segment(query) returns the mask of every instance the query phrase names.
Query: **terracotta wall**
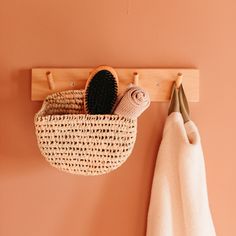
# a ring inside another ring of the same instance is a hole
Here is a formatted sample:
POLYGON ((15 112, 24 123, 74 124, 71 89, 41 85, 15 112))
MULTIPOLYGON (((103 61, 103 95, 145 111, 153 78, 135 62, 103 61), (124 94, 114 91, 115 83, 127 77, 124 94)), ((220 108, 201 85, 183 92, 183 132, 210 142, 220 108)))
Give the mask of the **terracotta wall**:
POLYGON ((110 174, 98 177, 80 177, 62 173, 49 166, 40 154, 36 145, 33 122, 34 113, 39 109, 40 103, 30 101, 30 68, 41 66, 74 67, 107 64, 117 67, 199 67, 201 74, 200 103, 191 104, 192 118, 198 125, 201 131, 206 161, 210 202, 217 231, 219 236, 236 236, 236 209, 235 168, 236 164, 235 147, 235 91, 236 87, 235 70, 236 41, 235 20, 236 3, 232 0, 182 0, 178 1, 158 0, 49 0, 45 1, 35 0, 2 0, 0 10, 0 132, 0 236, 75 236, 145 236, 147 210, 154 164, 167 111, 167 104, 153 103, 139 121, 138 138, 133 154, 124 166, 110 174))

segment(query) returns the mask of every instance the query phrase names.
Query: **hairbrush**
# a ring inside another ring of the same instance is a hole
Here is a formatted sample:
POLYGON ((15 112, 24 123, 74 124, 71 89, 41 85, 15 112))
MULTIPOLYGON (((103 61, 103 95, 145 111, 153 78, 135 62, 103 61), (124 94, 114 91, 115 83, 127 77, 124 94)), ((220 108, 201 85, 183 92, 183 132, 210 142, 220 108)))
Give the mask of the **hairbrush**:
POLYGON ((116 72, 112 67, 106 66, 100 66, 98 67, 92 71, 86 83, 85 90, 84 102, 85 108, 85 112, 88 114, 111 114, 115 105, 117 99, 118 93, 118 77, 116 72))

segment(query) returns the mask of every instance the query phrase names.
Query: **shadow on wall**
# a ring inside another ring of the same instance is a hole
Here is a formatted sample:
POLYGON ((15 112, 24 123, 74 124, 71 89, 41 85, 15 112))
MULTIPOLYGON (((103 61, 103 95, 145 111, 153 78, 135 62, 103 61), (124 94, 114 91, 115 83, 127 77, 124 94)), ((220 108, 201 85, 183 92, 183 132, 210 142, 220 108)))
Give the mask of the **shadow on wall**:
POLYGON ((42 167, 40 163, 41 158, 39 152, 36 147, 36 141, 34 131, 33 119, 35 113, 39 108, 41 104, 37 102, 32 102, 30 98, 31 85, 30 70, 19 70, 15 71, 6 76, 9 78, 3 82, 0 100, 1 106, 0 129, 2 134, 0 141, 0 160, 1 176, 5 173, 9 175, 10 172, 15 172, 35 171, 35 169, 42 167))
MULTIPOLYGON (((151 124, 145 121, 145 117, 150 115, 151 110, 147 110, 146 115, 142 116, 139 121, 139 126, 137 140, 132 154, 124 164, 117 170, 103 176, 91 177, 86 177, 87 185, 85 190, 87 194, 85 197, 81 189, 75 188, 61 219, 56 235, 63 236, 66 234, 72 234, 77 231, 80 235, 99 235, 110 235, 114 236, 127 235, 133 235, 140 236, 145 235, 146 227, 145 223, 147 215, 147 210, 150 193, 150 184, 152 181, 153 170, 157 152, 160 141, 160 135, 153 135, 154 132, 161 133, 163 125, 164 119, 158 119, 155 123, 156 116, 150 118, 151 124), (86 202, 82 203, 78 200, 86 197, 86 202), (122 226, 119 230, 115 229, 118 225, 122 226), (75 209, 81 209, 76 212, 72 214, 75 209), (78 228, 80 225, 85 225, 85 227, 78 228), (153 148, 153 143, 157 144, 153 148), (85 224, 88 220, 90 224, 85 224), (152 139, 156 136, 156 140, 152 139), (131 225, 136 227, 129 227, 131 225)), ((166 106, 159 107, 159 109, 154 105, 155 110, 159 114, 166 106)))

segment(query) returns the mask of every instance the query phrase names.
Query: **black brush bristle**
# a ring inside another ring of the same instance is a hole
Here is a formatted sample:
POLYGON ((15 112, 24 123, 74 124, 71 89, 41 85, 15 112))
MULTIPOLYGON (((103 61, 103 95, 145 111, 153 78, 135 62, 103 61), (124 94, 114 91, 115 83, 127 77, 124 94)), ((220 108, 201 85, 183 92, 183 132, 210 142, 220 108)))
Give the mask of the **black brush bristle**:
POLYGON ((85 103, 86 109, 89 114, 111 114, 117 98, 118 90, 118 86, 116 78, 113 75, 110 71, 106 70, 100 70, 92 78, 87 86, 85 97, 85 103))

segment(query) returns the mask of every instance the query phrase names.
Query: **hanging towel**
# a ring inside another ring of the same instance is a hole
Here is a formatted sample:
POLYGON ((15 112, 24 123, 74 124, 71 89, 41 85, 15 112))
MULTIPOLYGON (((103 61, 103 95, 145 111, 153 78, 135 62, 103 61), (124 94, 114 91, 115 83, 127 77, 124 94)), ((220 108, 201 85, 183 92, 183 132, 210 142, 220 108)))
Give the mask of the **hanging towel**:
MULTIPOLYGON (((204 158, 201 145, 199 133, 197 127, 192 121, 187 119, 185 124, 182 114, 177 111, 173 111, 167 118, 164 129, 162 141, 159 150, 156 163, 151 193, 147 224, 147 236, 216 236, 209 207, 206 182, 204 158)), ((172 107, 178 108, 173 110, 181 110, 179 106, 173 106, 172 102, 172 107)))
POLYGON ((149 107, 150 103, 150 99, 149 95, 146 91, 141 88, 137 86, 133 86, 129 88, 128 88, 120 99, 115 109, 114 114, 123 116, 129 118, 135 119, 137 118, 149 107))

